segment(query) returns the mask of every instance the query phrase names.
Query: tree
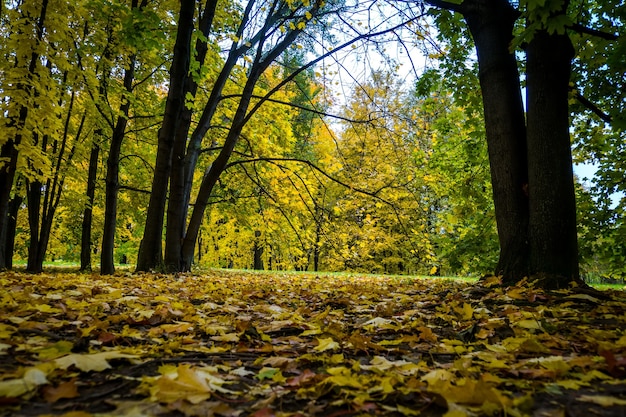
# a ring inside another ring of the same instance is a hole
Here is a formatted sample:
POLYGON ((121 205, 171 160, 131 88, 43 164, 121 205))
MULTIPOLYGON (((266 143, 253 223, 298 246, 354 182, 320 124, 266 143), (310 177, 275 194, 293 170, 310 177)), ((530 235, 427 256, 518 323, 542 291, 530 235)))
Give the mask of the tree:
MULTIPOLYGON (((428 4, 456 12, 463 16, 474 42, 478 59, 494 199, 500 246, 500 258, 495 273, 504 276, 504 284, 511 284, 526 276, 540 277, 546 287, 564 287, 571 281, 579 281, 575 204, 569 131, 568 91, 569 87, 571 62, 574 55, 570 40, 566 31, 573 26, 566 13, 568 2, 555 1, 522 3, 522 10, 517 10, 506 0, 467 0, 459 4, 429 0, 428 4), (526 53, 527 118, 521 99, 521 85, 513 41, 524 44, 526 53), (526 20, 525 31, 516 38, 516 26, 521 16, 526 20)), ((441 12, 440 20, 449 22, 449 16, 441 12)))
POLYGON ((44 31, 48 9, 48 1, 44 0, 37 8, 24 7, 8 10, 13 15, 8 19, 15 24, 3 30, 3 37, 9 42, 11 47, 4 51, 5 63, 14 62, 7 69, 2 89, 11 99, 4 101, 3 113, 7 115, 3 122, 2 130, 6 132, 0 144, 0 157, 3 161, 0 171, 0 270, 5 269, 7 265, 6 254, 7 240, 14 237, 7 234, 9 206, 18 164, 19 150, 20 146, 28 147, 28 137, 22 143, 24 136, 28 135, 29 129, 25 129, 32 105, 29 101, 35 95, 36 81, 41 54, 44 31), (16 42, 17 39, 24 39, 24 42, 16 42), (29 32, 34 32, 35 36, 29 36, 29 32))
MULTIPOLYGON (((233 38, 232 44, 221 71, 211 89, 211 93, 188 143, 186 142, 188 125, 176 126, 168 134, 171 142, 160 141, 159 155, 155 171, 165 177, 155 177, 144 237, 140 251, 137 270, 146 270, 158 267, 161 250, 161 238, 167 181, 163 179, 169 176, 171 165, 170 190, 170 202, 168 212, 168 228, 166 232, 166 270, 190 270, 195 246, 205 209, 214 186, 226 166, 244 127, 253 112, 248 113, 256 83, 267 68, 296 40, 310 20, 317 16, 322 8, 322 2, 289 3, 275 2, 261 5, 251 0, 245 7, 233 38), (202 140, 209 129, 221 98, 222 91, 237 62, 245 56, 250 60, 246 79, 226 138, 200 186, 186 232, 182 232, 185 223, 193 176, 201 148, 202 140), (186 154, 181 153, 186 148, 186 154)), ((193 85, 185 87, 184 83, 173 90, 174 82, 169 90, 177 97, 176 106, 172 101, 172 112, 181 111, 188 92, 192 98, 195 91, 193 85)), ((191 53, 190 38, 186 37, 177 42, 180 59, 175 57, 172 71, 188 62, 191 53)), ((193 27, 193 14, 179 23, 179 31, 193 27)), ((211 21, 202 21, 204 31, 211 29, 211 21)), ((172 76, 172 81, 182 79, 172 76)), ((188 72, 181 68, 183 75, 188 72)), ((161 135, 166 135, 162 128, 161 135)))

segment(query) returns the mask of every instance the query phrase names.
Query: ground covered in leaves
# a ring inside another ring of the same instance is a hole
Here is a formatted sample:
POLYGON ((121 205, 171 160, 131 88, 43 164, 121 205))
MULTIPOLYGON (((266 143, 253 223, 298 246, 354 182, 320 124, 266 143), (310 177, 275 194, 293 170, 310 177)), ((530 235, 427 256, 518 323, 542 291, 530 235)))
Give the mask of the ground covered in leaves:
POLYGON ((626 293, 619 291, 597 293, 574 290, 548 293, 527 285, 502 289, 496 278, 478 284, 447 280, 293 274, 243 274, 216 271, 207 275, 125 275, 102 277, 96 275, 62 274, 29 275, 9 272, 0 274, 0 415, 129 416, 341 416, 345 415, 424 416, 494 416, 626 416, 626 293))

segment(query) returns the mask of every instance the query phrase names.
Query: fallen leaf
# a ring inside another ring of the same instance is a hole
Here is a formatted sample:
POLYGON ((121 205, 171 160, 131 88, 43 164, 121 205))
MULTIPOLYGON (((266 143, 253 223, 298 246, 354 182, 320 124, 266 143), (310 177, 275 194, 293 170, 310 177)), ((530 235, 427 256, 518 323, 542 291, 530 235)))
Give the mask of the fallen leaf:
POLYGON ((315 351, 322 352, 330 350, 334 350, 340 348, 340 345, 336 341, 331 338, 318 338, 317 341, 318 341, 318 345, 314 348, 315 351))
POLYGON ((582 395, 576 398, 579 401, 588 402, 603 406, 603 407, 620 406, 626 406, 626 399, 622 399, 610 396, 596 395, 582 395))
POLYGON ((106 351, 92 354, 72 354, 59 358, 55 359, 55 362, 59 368, 66 369, 73 365, 80 370, 85 372, 94 371, 102 371, 111 367, 108 362, 108 360, 115 359, 133 359, 139 357, 136 355, 132 355, 114 351, 106 351))
POLYGON ((41 385, 47 384, 48 382, 45 372, 37 368, 33 367, 26 370, 21 378, 12 379, 0 381, 0 397, 18 397, 29 392, 36 390, 41 385))
POLYGON ((74 398, 78 396, 78 390, 76 384, 76 378, 74 378, 69 381, 63 382, 55 387, 51 386, 47 386, 43 388, 43 392, 44 398, 48 403, 54 403, 60 399, 67 398, 74 398))

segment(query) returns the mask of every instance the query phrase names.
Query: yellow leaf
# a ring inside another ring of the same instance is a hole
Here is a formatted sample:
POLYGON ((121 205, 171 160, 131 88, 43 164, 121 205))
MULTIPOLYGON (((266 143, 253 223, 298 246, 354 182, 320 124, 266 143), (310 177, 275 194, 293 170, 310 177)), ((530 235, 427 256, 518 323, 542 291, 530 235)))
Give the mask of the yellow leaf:
POLYGON ((153 398, 161 402, 170 403, 183 399, 187 400, 193 404, 197 404, 210 398, 211 394, 208 385, 203 381, 194 376, 183 376, 178 380, 174 380, 164 375, 158 379, 152 391, 153 398))
POLYGON ((13 326, 2 323, 0 323, 0 339, 9 339, 17 330, 18 329, 13 326))
POLYGON ((470 304, 466 303, 463 304, 462 312, 462 316, 463 320, 471 320, 473 316, 474 309, 472 308, 470 304))
POLYGON ((362 326, 364 328, 371 331, 371 330, 379 328, 382 329, 396 329, 397 326, 394 324, 392 320, 387 319, 379 317, 376 317, 364 323, 362 326))
POLYGON ((578 380, 563 380, 561 381, 557 381, 556 384, 564 388, 573 390, 577 390, 584 386, 590 385, 586 382, 578 380))
POLYGON ((18 397, 26 393, 36 390, 38 386, 48 383, 45 372, 37 368, 33 367, 26 370, 22 378, 0 381, 0 397, 4 397, 11 398, 18 397))
POLYGON ((589 301, 598 304, 602 303, 599 299, 587 294, 571 294, 573 295, 569 295, 565 298, 570 299, 577 299, 589 301))
POLYGON ((228 333, 223 335, 213 336, 211 338, 212 340, 224 342, 239 342, 240 338, 238 334, 236 333, 228 333))
POLYGON ((609 380, 613 378, 612 377, 596 369, 594 369, 582 375, 581 380, 586 381, 591 381, 595 379, 605 380, 609 380))
POLYGON ((41 349, 37 351, 39 359, 45 360, 54 359, 65 355, 70 354, 73 347, 73 343, 68 341, 59 341, 54 344, 50 346, 41 349))
POLYGON ((137 355, 130 355, 115 351, 107 351, 91 354, 72 354, 56 359, 55 362, 58 367, 62 369, 66 369, 73 365, 80 370, 85 372, 94 371, 102 371, 109 368, 108 360, 113 359, 130 359, 137 358, 137 355))
POLYGON ((442 369, 436 369, 424 375, 421 379, 429 384, 429 386, 433 385, 437 385, 439 383, 443 381, 450 381, 456 377, 450 372, 446 370, 442 369))
POLYGON ((542 329, 541 325, 537 320, 531 319, 523 319, 525 320, 521 320, 511 323, 515 326, 530 330, 540 330, 542 329))
POLYGON ((461 410, 455 409, 456 410, 451 410, 445 413, 442 417, 467 417, 470 415, 466 413, 467 412, 461 410))
POLYGON ((418 416, 422 413, 418 410, 415 410, 405 406, 398 404, 397 406, 397 410, 401 415, 410 416, 418 416))
POLYGON ((349 387, 357 389, 364 389, 364 387, 357 379, 350 375, 334 375, 327 378, 322 382, 328 383, 342 387, 349 387))
POLYGON ((596 404, 604 407, 617 406, 622 406, 626 405, 626 400, 610 396, 594 395, 582 395, 576 399, 579 401, 588 402, 596 404))
POLYGON ((384 394, 389 394, 395 391, 394 385, 395 379, 391 377, 384 377, 380 382, 380 386, 384 394))
POLYGON ((334 350, 339 348, 340 347, 339 343, 338 343, 331 338, 317 338, 318 344, 319 345, 314 348, 315 351, 321 352, 329 350, 334 350))

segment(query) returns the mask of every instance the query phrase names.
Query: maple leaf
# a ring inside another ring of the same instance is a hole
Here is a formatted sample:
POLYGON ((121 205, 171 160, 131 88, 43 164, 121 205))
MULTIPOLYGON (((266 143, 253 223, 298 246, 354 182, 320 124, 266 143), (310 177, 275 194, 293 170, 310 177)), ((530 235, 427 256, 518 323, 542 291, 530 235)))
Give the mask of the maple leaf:
POLYGON ((340 344, 331 338, 318 338, 318 344, 314 349, 315 351, 322 352, 330 350, 334 350, 340 348, 340 344))
POLYGON ((168 373, 157 378, 153 385, 150 388, 151 397, 155 400, 166 403, 172 403, 179 400, 186 400, 193 404, 197 404, 211 398, 213 392, 231 393, 233 392, 221 387, 227 382, 214 374, 210 369, 194 368, 186 364, 182 364, 177 367, 172 369, 165 367, 162 371, 168 373))
POLYGON ((138 358, 138 356, 114 351, 105 351, 103 352, 88 354, 70 354, 60 358, 55 359, 54 361, 59 368, 66 369, 73 365, 80 370, 85 372, 94 371, 102 371, 111 368, 107 360, 116 359, 133 359, 138 358))

